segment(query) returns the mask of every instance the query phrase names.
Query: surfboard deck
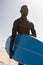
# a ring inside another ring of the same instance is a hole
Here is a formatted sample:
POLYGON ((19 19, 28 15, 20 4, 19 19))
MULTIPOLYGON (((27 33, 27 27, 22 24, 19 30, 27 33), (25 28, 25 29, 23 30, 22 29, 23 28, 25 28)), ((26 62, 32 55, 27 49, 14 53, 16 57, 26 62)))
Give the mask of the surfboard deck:
MULTIPOLYGON (((33 38, 33 37, 26 34, 24 35, 17 35, 16 38, 15 43, 12 50, 13 50, 13 54, 14 54, 12 58, 13 59, 23 64, 30 65, 43 65, 43 43, 35 38, 33 38)), ((7 40, 6 45, 6 49, 8 54, 9 54, 9 50, 10 42, 11 37, 10 36, 7 40)))

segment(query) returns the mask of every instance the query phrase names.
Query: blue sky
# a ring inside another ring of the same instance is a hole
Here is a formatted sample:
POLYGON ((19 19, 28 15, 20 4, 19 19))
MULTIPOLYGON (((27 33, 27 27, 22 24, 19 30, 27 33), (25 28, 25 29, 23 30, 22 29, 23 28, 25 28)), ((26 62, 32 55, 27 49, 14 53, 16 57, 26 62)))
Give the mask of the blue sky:
POLYGON ((29 10, 29 13, 27 17, 29 21, 34 23, 37 34, 37 39, 38 39, 43 42, 43 0, 0 0, 0 46, 5 47, 5 45, 7 38, 11 35, 13 23, 15 20, 16 19, 20 17, 21 16, 20 11, 21 6, 23 5, 27 5, 29 10))

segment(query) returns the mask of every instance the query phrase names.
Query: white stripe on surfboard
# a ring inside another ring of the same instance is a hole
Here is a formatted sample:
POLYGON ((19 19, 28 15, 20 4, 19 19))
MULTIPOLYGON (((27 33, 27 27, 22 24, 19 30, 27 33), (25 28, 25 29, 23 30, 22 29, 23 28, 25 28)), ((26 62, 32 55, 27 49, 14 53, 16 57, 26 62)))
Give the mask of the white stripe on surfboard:
POLYGON ((36 54, 43 57, 43 54, 40 54, 36 52, 29 49, 23 48, 24 47, 15 46, 17 47, 25 50, 34 54, 36 54))

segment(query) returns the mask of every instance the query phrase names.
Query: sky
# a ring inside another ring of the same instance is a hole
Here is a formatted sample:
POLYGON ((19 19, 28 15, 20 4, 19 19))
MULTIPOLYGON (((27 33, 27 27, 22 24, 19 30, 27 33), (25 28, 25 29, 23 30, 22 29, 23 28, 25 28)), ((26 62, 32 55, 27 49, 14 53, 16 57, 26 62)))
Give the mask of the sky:
POLYGON ((30 22, 33 22, 36 30, 37 35, 37 39, 43 42, 43 0, 0 0, 0 45, 1 47, 5 47, 6 42, 7 38, 11 35, 12 32, 13 22, 22 15, 20 13, 21 6, 26 5, 28 6, 29 12, 27 18, 30 22))

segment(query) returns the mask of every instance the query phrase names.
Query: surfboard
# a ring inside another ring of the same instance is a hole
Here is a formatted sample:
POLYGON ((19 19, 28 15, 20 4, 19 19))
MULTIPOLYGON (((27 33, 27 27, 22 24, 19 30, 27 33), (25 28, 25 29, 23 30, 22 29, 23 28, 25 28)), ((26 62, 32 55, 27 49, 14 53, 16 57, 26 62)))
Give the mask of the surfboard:
MULTIPOLYGON (((12 59, 13 59, 23 64, 30 65, 43 65, 43 42, 40 41, 34 37, 31 36, 27 34, 23 34, 23 35, 18 34, 17 36, 16 34, 16 38, 13 46, 12 52, 13 50, 13 55, 12 59)), ((11 36, 7 39, 6 46, 6 50, 9 55, 9 48, 10 44, 11 36)))

